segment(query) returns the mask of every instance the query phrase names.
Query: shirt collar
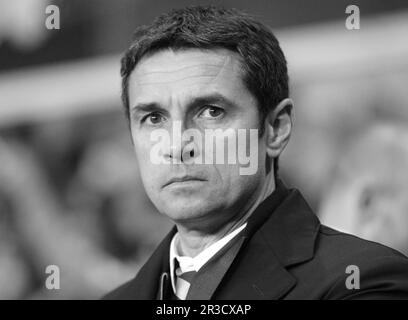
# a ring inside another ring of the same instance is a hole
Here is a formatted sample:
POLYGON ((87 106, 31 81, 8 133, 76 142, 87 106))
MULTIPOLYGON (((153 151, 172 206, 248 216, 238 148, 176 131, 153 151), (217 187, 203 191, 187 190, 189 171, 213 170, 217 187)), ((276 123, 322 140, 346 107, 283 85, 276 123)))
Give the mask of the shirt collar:
POLYGON ((192 271, 199 271, 203 265, 207 262, 220 250, 246 227, 247 223, 246 223, 241 226, 228 234, 201 252, 195 257, 181 256, 178 249, 179 245, 179 237, 178 232, 174 235, 170 245, 170 273, 172 286, 175 293, 176 291, 175 266, 175 259, 177 259, 181 273, 192 271))

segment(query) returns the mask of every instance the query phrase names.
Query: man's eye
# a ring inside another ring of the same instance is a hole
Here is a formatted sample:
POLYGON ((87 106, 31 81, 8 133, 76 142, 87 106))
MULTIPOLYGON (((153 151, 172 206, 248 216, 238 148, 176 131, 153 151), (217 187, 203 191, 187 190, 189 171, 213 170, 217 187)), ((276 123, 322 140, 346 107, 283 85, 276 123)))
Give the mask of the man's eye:
POLYGON ((220 108, 214 106, 211 106, 207 107, 201 112, 200 117, 203 117, 209 119, 216 119, 221 118, 224 114, 224 110, 220 108))
POLYGON ((143 118, 142 122, 147 122, 149 124, 157 124, 163 121, 164 119, 164 118, 161 114, 155 113, 151 113, 143 118))

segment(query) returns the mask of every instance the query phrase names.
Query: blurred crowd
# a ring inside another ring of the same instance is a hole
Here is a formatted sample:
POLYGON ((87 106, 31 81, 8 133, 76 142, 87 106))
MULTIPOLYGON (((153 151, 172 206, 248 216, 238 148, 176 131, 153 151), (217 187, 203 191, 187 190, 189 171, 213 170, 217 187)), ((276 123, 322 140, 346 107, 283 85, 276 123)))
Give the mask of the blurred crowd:
POLYGON ((353 142, 346 146, 338 160, 334 169, 330 174, 330 179, 320 207, 320 215, 324 223, 333 227, 360 237, 381 243, 396 249, 408 256, 408 124, 392 123, 385 122, 373 125, 367 128, 353 139, 353 142))
POLYGON ((133 276, 164 234, 170 227, 170 223, 157 213, 147 198, 140 183, 134 157, 124 120, 119 113, 37 125, 27 124, 1 130, 0 146, 0 298, 44 298, 49 299, 96 298, 133 276), (61 278, 59 290, 47 290, 44 285, 47 275, 45 271, 48 265, 59 266, 61 278))

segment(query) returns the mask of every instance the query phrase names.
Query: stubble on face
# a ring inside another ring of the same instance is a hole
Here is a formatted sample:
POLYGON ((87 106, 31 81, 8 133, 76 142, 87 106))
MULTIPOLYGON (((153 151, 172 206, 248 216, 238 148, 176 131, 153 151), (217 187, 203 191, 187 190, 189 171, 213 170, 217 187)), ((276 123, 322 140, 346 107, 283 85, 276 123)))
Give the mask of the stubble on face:
MULTIPOLYGON (((174 51, 168 50, 158 52, 142 60, 133 72, 129 80, 129 93, 130 107, 142 104, 154 104, 161 107, 165 120, 157 126, 148 126, 140 121, 143 115, 132 115, 132 108, 130 112, 132 134, 143 182, 147 193, 158 209, 174 221, 203 227, 221 225, 243 210, 255 195, 262 183, 264 161, 258 161, 259 172, 251 176, 240 176, 239 165, 195 164, 187 164, 153 165, 148 157, 152 144, 150 134, 152 130, 159 127, 171 131, 173 121, 182 121, 183 129, 192 128, 202 130, 209 128, 257 129, 259 125, 259 115, 255 99, 243 85, 241 64, 238 57, 226 50, 206 51, 197 50, 174 51), (190 102, 199 97, 221 95, 232 103, 216 105, 226 112, 222 120, 204 120, 197 116, 201 106, 189 107, 190 102), (198 181, 188 181, 167 185, 170 179, 187 175, 194 177, 198 181)), ((263 144, 259 142, 259 157, 263 159, 265 155, 263 144)))

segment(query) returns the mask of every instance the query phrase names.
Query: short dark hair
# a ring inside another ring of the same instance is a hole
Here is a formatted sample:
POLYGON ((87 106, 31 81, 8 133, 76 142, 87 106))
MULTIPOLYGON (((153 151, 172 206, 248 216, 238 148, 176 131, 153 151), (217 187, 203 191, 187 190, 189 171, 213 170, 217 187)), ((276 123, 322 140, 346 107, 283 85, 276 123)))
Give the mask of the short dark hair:
MULTIPOLYGON (((239 54, 243 71, 243 81, 249 91, 256 98, 261 116, 261 133, 266 114, 271 110, 281 101, 289 96, 287 63, 278 41, 271 31, 264 25, 247 14, 235 9, 228 9, 212 6, 191 6, 160 15, 150 25, 138 27, 135 31, 131 45, 125 53, 121 61, 122 91, 122 101, 129 121, 129 107, 128 86, 129 76, 141 59, 146 55, 165 49, 181 50, 190 48, 207 49, 225 48, 239 54)), ((277 172, 278 163, 275 159, 275 176, 277 172)))

